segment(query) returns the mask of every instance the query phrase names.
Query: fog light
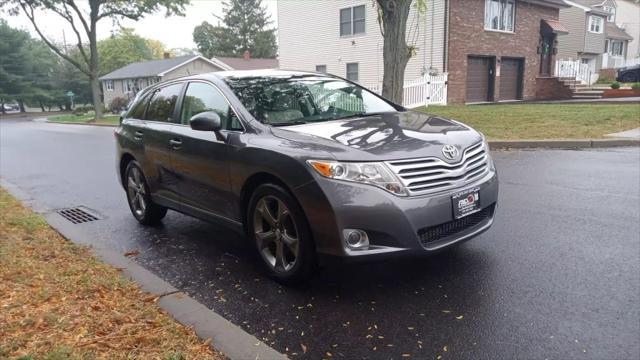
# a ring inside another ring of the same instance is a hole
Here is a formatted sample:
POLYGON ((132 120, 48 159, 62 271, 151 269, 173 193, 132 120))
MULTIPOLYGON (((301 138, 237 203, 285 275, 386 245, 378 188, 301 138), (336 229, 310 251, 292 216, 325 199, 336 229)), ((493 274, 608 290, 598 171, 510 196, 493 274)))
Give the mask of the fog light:
POLYGON ((343 232, 344 238, 347 245, 350 249, 359 250, 363 250, 369 248, 369 241, 367 233, 361 230, 353 229, 344 229, 343 232))

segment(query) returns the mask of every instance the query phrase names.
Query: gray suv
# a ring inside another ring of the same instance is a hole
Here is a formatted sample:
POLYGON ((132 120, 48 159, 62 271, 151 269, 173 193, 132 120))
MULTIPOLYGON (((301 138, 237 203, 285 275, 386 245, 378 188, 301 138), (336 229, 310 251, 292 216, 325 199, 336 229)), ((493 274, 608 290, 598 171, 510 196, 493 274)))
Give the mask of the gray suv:
POLYGON ((492 225, 498 194, 498 178, 488 147, 481 134, 458 122, 405 109, 347 80, 325 74, 271 70, 220 72, 188 77, 157 84, 141 92, 124 115, 116 131, 118 171, 133 216, 144 225, 158 223, 172 209, 204 220, 223 224, 247 235, 253 242, 269 274, 285 284, 303 281, 311 275, 319 260, 327 258, 358 259, 382 258, 404 254, 426 254, 465 241, 485 231, 492 225))

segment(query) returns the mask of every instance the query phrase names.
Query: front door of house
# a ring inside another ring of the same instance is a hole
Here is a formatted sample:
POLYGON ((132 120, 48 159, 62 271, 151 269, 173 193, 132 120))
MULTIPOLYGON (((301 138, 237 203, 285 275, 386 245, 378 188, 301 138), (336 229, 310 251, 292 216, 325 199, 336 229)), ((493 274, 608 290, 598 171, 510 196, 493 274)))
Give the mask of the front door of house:
POLYGON ((550 76, 552 67, 551 64, 552 53, 554 36, 553 34, 541 34, 540 53, 540 76, 550 76))

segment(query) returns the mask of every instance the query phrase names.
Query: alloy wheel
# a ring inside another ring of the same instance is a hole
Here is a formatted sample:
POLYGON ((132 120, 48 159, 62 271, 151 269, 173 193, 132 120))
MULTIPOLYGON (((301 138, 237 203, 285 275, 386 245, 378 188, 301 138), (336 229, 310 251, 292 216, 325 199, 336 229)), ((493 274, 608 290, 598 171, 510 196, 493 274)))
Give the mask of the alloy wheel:
POLYGON ((270 267, 277 272, 288 272, 295 266, 299 253, 299 234, 294 220, 290 211, 284 203, 279 199, 273 196, 265 196, 258 201, 255 208, 253 219, 255 237, 260 254, 270 267))
POLYGON ((147 206, 145 198, 146 191, 144 182, 143 177, 140 171, 137 167, 132 167, 128 174, 127 185, 128 197, 131 208, 133 209, 136 215, 140 217, 144 216, 147 206))

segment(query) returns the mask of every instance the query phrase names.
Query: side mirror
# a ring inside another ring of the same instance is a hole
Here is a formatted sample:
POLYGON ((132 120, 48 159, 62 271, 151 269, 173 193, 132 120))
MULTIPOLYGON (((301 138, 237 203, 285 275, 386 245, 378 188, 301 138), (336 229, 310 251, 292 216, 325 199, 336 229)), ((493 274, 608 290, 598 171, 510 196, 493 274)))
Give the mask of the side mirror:
POLYGON ((195 115, 189 120, 190 126, 193 130, 202 131, 211 131, 218 132, 221 128, 221 121, 219 116, 217 113, 210 111, 206 111, 195 115))

